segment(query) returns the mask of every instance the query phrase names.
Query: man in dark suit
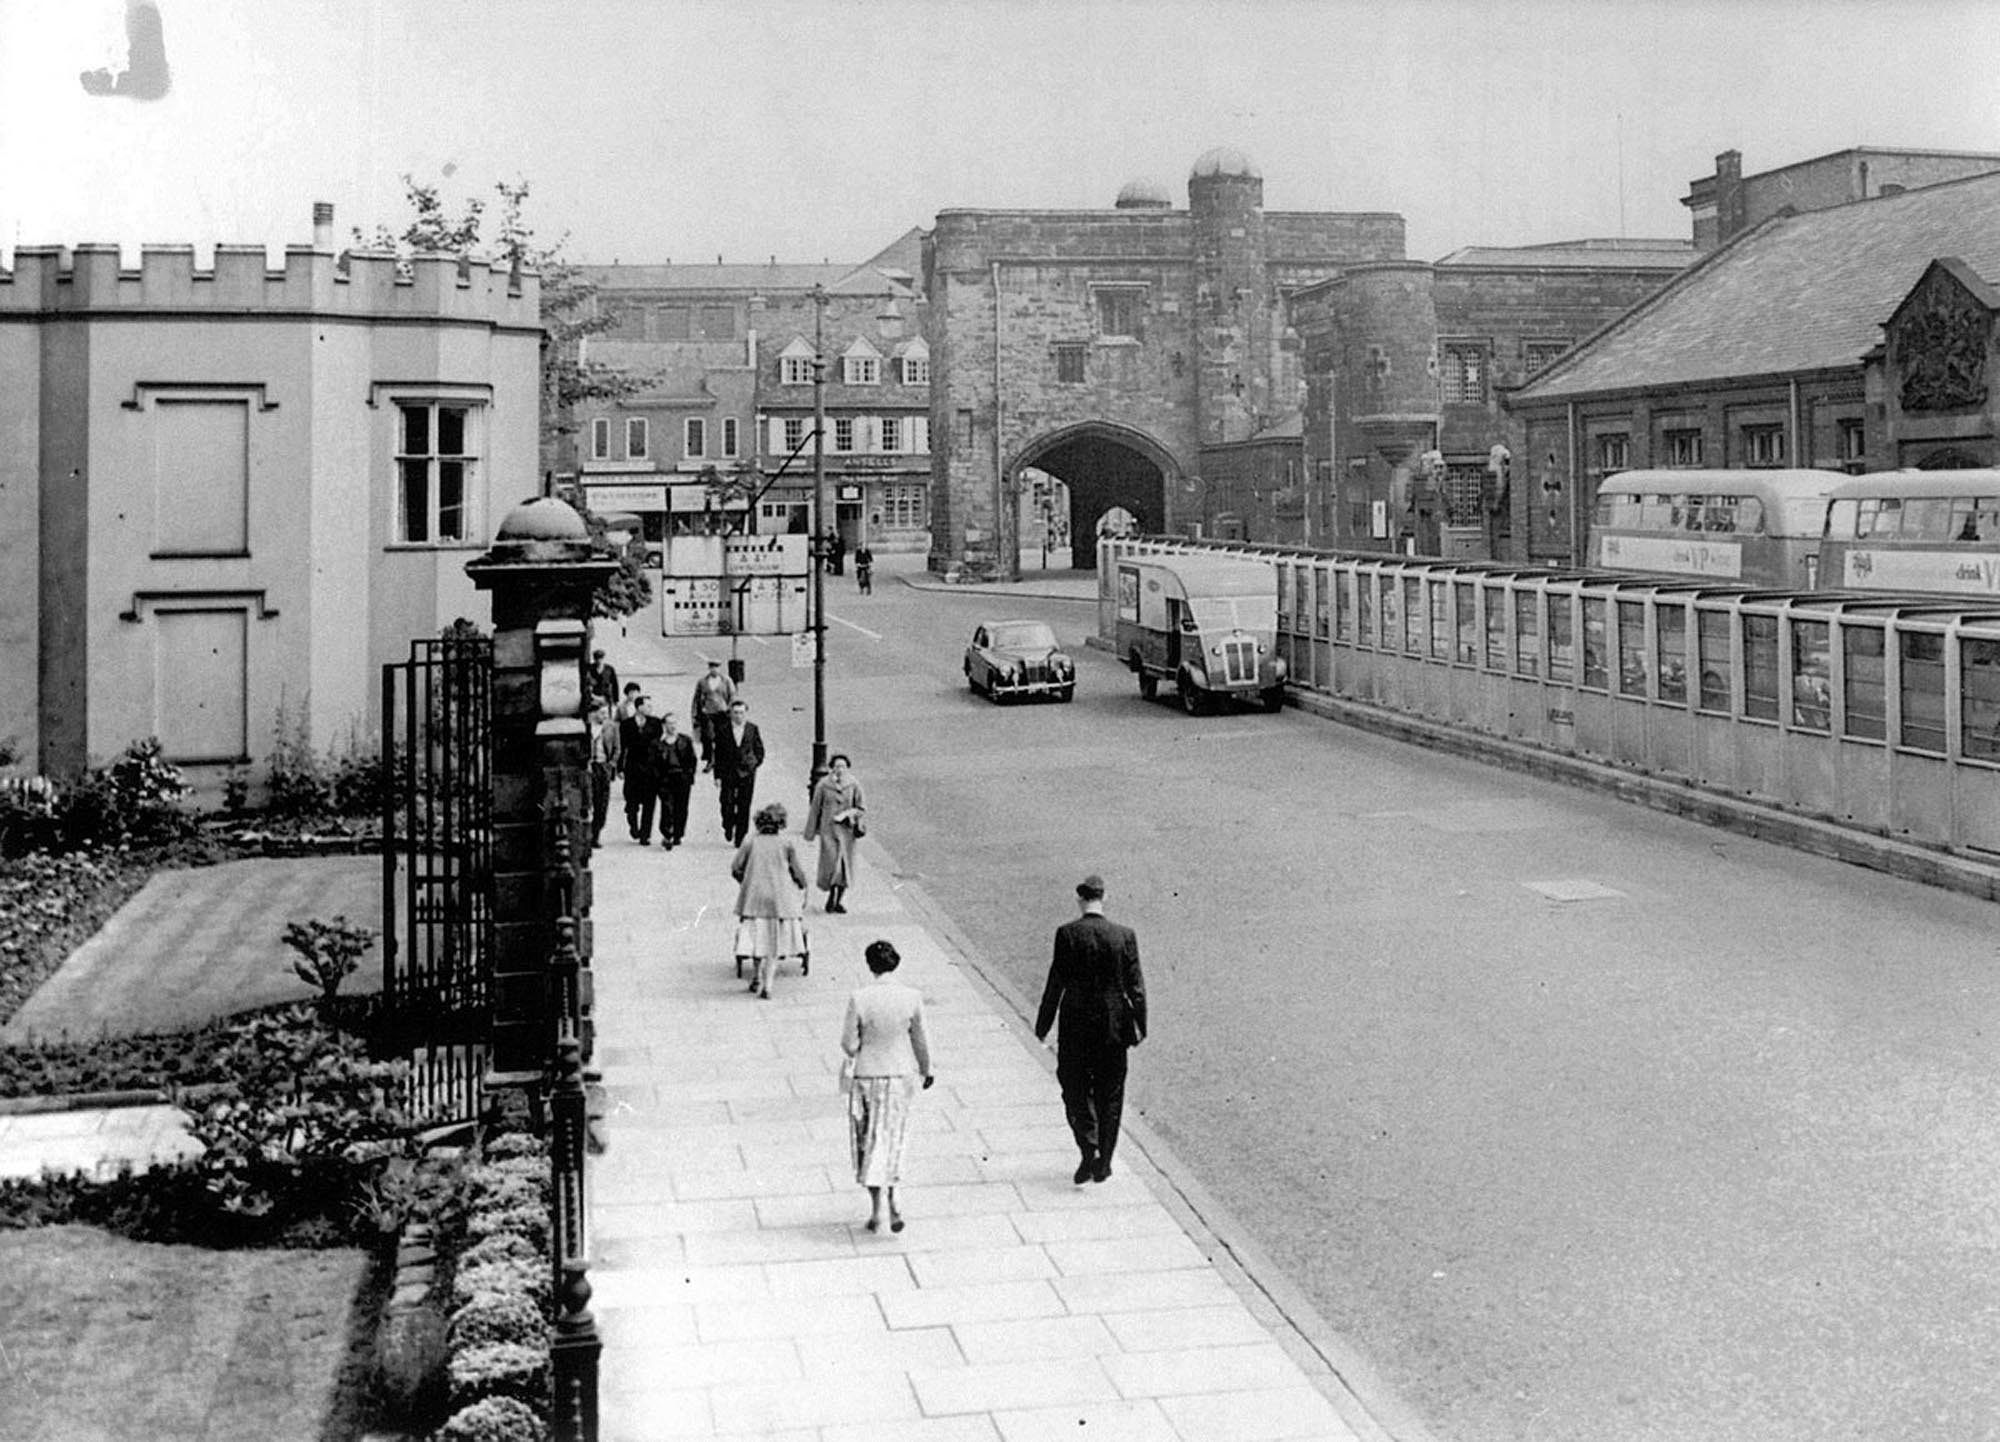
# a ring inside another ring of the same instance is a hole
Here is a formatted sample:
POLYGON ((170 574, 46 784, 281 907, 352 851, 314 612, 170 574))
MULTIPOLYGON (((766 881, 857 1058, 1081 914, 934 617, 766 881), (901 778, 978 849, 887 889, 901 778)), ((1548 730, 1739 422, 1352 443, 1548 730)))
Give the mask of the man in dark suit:
POLYGON ((619 723, 620 741, 624 779, 624 803, 628 829, 632 839, 642 845, 650 844, 657 799, 657 766, 656 745, 661 732, 661 722, 652 714, 650 696, 638 697, 633 713, 619 723))
POLYGON ((1129 1049, 1143 1040, 1147 1026, 1147 1002, 1134 930, 1109 920, 1103 913, 1104 881, 1093 873, 1076 886, 1081 916, 1057 929, 1052 963, 1035 1024, 1036 1038, 1045 1041, 1052 1024, 1059 1024, 1058 1076, 1067 1118, 1082 1157, 1073 1179, 1077 1183, 1106 1181, 1119 1134, 1129 1049))
POLYGON ((748 832, 757 771, 764 759, 764 748, 758 728, 747 720, 747 703, 739 697, 731 702, 726 720, 715 728, 711 762, 718 783, 720 808, 725 836, 732 845, 740 843, 748 832))
POLYGON ((662 732, 658 742, 656 775, 661 802, 661 821, 662 843, 669 850, 684 840, 690 793, 699 763, 692 739, 679 731, 676 718, 671 712, 661 718, 662 732))

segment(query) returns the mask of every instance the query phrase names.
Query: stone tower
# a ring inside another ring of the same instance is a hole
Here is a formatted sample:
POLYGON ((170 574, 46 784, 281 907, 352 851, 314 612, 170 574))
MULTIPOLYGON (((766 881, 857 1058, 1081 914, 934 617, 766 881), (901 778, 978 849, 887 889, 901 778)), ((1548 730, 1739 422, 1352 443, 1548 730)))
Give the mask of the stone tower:
POLYGON ((1189 186, 1194 272, 1194 359, 1196 370, 1197 435, 1202 445, 1247 441, 1272 410, 1270 367, 1262 363, 1270 342, 1272 320, 1261 172, 1246 154, 1229 146, 1204 152, 1191 169, 1189 186))

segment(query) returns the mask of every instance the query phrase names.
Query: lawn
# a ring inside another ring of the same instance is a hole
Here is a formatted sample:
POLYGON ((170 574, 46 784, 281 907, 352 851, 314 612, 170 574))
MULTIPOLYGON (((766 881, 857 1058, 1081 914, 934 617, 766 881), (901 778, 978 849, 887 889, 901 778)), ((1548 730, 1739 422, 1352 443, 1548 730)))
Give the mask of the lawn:
POLYGON ((379 1287, 374 1265, 362 1251, 228 1251, 132 1242, 88 1227, 66 1226, 0 1233, 0 1429, 15 1442, 341 1442, 360 1433, 359 1396, 366 1384, 349 1351, 370 1336, 379 1287))
MULTIPOLYGON (((367 1428, 372 1341, 387 1279, 387 1260, 354 1248, 319 1250, 212 1248, 137 1241, 87 1225, 0 1230, 0 1436, 11 1442, 285 1442, 350 1442, 367 1428)), ((373 862, 354 858, 199 865, 210 857, 179 849, 0 861, 0 1029, 39 1009, 81 1044, 51 1051, 0 1050, 0 1091, 87 1090, 200 1079, 221 1028, 180 1037, 106 1038, 106 1033, 198 1024, 229 1011, 280 998, 306 1000, 311 991, 290 974, 280 936, 285 921, 373 898, 373 862), (164 872, 150 909, 138 900, 159 866, 190 861, 195 869, 164 872), (73 951, 85 965, 58 976, 73 951)))

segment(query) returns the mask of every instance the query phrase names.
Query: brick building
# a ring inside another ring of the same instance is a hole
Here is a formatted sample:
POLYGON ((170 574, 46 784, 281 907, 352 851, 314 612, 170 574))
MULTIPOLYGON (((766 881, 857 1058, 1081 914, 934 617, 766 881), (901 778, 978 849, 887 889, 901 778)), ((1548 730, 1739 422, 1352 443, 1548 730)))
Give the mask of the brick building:
POLYGON ((1301 536, 1277 536, 1358 550, 1387 550, 1488 559, 1513 555, 1515 493, 1510 483, 1520 427, 1502 410, 1502 396, 1679 274, 1693 255, 1687 243, 1661 240, 1586 240, 1518 248, 1466 248, 1431 264, 1407 261, 1359 266, 1291 296, 1291 322, 1302 343, 1308 385, 1301 460, 1310 504, 1301 536))
POLYGON ((1516 460, 1515 528, 1525 558, 1565 563, 1588 553, 1587 520, 1597 484, 1609 473, 1631 467, 1803 466, 1840 470, 2000 463, 1995 396, 1985 380, 1992 357, 1993 277, 2000 277, 2000 172, 1808 211, 1776 213, 1711 254, 1649 300, 1512 394, 1507 403, 1525 432, 1516 460))
POLYGON ((1021 538, 1015 519, 1024 472, 1046 472, 1068 483, 1078 563, 1086 564, 1098 517, 1122 507, 1143 526, 1272 541, 1458 549, 1485 556, 1506 537, 1505 474, 1494 453, 1514 435, 1498 394, 1677 274, 1693 255, 1684 241, 1588 241, 1515 250, 1465 249, 1433 265, 1405 259, 1403 219, 1395 214, 1265 212, 1261 174, 1241 152, 1219 148, 1194 163, 1184 212, 1156 184, 1129 184, 1110 211, 945 210, 938 216, 924 266, 933 361, 934 568, 1011 572, 1021 538))
POLYGON ((702 530, 754 506, 748 525, 762 534, 808 531, 813 484, 814 355, 825 347, 829 521, 851 549, 865 537, 877 552, 929 549, 929 354, 921 329, 922 294, 914 286, 919 240, 914 230, 866 262, 857 265, 619 265, 582 267, 615 324, 586 344, 589 358, 649 379, 645 389, 579 414, 578 480, 593 508, 638 514, 647 540, 658 542, 670 531, 702 530))
POLYGON ((2000 154, 1990 153, 1869 148, 1854 148, 1824 155, 1747 177, 1742 174, 1742 153, 1732 149, 1717 155, 1714 174, 1691 181, 1683 202, 1690 210, 1695 248, 1708 252, 1783 211, 1811 211, 2000 170, 2000 154))
POLYGON ((212 270, 196 270, 192 246, 145 246, 137 269, 123 267, 118 246, 19 247, 0 285, 0 701, 0 728, 39 769, 62 774, 151 734, 200 781, 269 754, 280 713, 320 749, 377 727, 381 663, 407 657, 410 641, 482 609, 462 564, 483 549, 504 507, 537 491, 540 326, 538 279, 421 255, 405 268, 390 254, 335 255, 331 206, 316 207, 313 245, 291 247, 273 271, 262 247, 217 246, 212 270))

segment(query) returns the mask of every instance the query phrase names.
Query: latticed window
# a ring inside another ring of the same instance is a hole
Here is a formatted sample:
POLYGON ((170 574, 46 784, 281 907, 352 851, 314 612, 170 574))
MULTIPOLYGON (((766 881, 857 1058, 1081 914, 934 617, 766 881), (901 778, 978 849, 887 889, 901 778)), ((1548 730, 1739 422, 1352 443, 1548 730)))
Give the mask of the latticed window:
POLYGON ((1547 368, 1568 351, 1570 344, 1567 340, 1529 340, 1524 345, 1524 362, 1527 373, 1533 375, 1547 368))
POLYGON ((1487 398, 1487 374, 1486 353, 1483 347, 1469 346, 1447 346, 1444 351, 1440 376, 1442 399, 1448 403, 1483 404, 1487 398))
POLYGON ((1447 523, 1454 525, 1476 525, 1482 521, 1484 509, 1484 488, 1489 474, 1484 463, 1455 463, 1448 465, 1440 483, 1441 498, 1447 523))
POLYGON ((805 443, 808 433, 808 421, 801 417, 788 417, 783 419, 783 435, 785 448, 788 453, 798 451, 805 443))

